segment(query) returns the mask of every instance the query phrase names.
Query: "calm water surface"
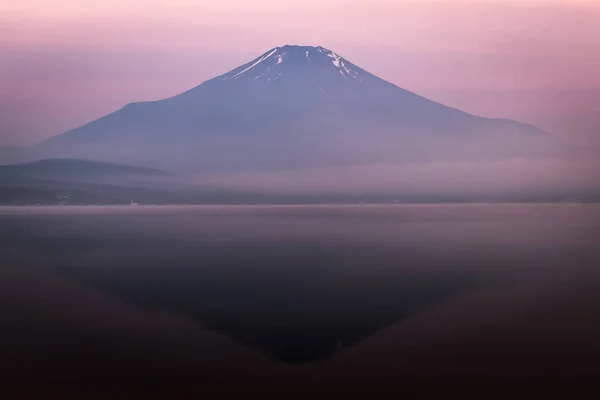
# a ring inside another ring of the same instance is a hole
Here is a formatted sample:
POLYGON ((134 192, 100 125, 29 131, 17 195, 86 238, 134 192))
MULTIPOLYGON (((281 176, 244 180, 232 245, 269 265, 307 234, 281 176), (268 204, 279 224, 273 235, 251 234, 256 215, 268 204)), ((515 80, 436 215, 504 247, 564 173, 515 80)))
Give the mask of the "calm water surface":
POLYGON ((200 207, 28 207, 0 208, 0 302, 4 335, 0 350, 6 355, 1 364, 4 376, 31 377, 52 386, 106 389, 116 383, 146 388, 164 385, 182 390, 231 389, 232 382, 241 387, 272 388, 277 386, 339 391, 417 384, 437 385, 517 383, 543 386, 555 382, 586 384, 600 377, 600 206, 591 204, 492 205, 304 206, 200 207))

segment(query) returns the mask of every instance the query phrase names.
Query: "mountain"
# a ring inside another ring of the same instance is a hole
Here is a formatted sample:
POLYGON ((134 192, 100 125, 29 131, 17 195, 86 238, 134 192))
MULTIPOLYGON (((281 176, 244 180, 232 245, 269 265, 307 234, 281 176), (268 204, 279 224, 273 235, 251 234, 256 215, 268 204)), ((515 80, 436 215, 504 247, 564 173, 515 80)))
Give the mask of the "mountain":
POLYGON ((72 159, 48 159, 22 164, 0 166, 0 178, 5 182, 12 180, 17 180, 21 182, 28 179, 33 180, 74 181, 83 181, 92 180, 96 182, 106 179, 125 178, 153 178, 165 176, 168 174, 164 171, 142 167, 129 166, 100 162, 72 159))
MULTIPOLYGON (((305 167, 430 159, 450 154, 451 142, 459 153, 465 151, 467 143, 484 138, 511 137, 524 138, 540 132, 535 127, 509 120, 481 118, 435 102, 410 92, 377 77, 330 50, 320 47, 286 45, 272 49, 252 61, 176 96, 157 101, 132 103, 113 113, 41 143, 31 150, 37 158, 73 157, 200 172, 305 167)), ((511 142, 508 146, 511 152, 516 146, 511 142)))
POLYGON ((181 196, 171 194, 172 188, 166 182, 171 175, 164 171, 149 168, 73 159, 48 159, 29 163, 0 166, 0 204, 14 205, 35 204, 128 204, 133 198, 137 201, 143 200, 154 204, 168 202, 182 202, 181 196))

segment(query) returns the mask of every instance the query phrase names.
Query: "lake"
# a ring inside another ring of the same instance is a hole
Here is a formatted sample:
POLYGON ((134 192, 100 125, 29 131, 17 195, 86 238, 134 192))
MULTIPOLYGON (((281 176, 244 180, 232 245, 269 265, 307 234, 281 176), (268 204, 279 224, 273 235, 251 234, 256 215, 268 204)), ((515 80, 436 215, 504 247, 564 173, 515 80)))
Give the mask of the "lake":
POLYGON ((121 386, 146 393, 189 394, 260 391, 279 396, 302 393, 371 394, 386 388, 509 387, 523 385, 540 389, 560 385, 592 390, 600 374, 600 204, 464 204, 452 205, 250 206, 0 207, 0 325, 3 329, 1 373, 16 391, 110 396, 121 386), (29 378, 35 385, 20 384, 29 378))

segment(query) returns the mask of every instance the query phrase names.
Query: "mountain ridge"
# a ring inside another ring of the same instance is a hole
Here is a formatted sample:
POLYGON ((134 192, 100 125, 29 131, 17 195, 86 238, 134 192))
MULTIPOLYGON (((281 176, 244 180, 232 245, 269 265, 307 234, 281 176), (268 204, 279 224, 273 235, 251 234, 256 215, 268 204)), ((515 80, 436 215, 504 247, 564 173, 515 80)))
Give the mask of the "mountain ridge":
POLYGON ((68 176, 88 177, 101 176, 121 176, 125 175, 129 176, 152 177, 165 176, 169 174, 165 171, 144 167, 76 159, 44 159, 31 162, 7 165, 0 165, 0 177, 5 178, 44 178, 44 179, 68 176))

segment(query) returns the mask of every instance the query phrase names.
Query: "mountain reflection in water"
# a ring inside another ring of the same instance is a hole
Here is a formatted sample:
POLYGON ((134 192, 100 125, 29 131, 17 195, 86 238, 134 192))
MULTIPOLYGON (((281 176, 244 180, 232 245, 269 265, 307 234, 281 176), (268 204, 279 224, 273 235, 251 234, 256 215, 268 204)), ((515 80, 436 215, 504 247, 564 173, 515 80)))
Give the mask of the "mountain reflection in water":
POLYGON ((3 265, 0 286, 5 357, 3 369, 17 375, 20 367, 32 374, 88 377, 101 376, 152 378, 217 382, 249 380, 258 384, 275 378, 279 384, 307 381, 328 384, 362 379, 383 385, 430 376, 437 383, 454 374, 496 376, 537 374, 541 367, 549 376, 590 375, 598 355, 592 327, 597 319, 594 285, 597 281, 599 223, 597 206, 557 205, 278 207, 144 207, 4 209, 0 215, 3 265))

